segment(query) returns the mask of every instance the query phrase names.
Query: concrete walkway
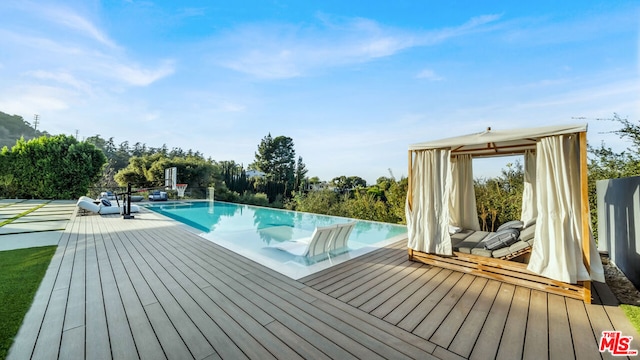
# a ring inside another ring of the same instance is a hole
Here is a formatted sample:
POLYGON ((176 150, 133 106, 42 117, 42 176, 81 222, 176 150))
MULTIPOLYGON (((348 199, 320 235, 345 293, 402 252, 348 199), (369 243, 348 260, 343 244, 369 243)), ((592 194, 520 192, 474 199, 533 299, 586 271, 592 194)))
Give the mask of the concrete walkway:
POLYGON ((71 200, 56 200, 52 201, 46 200, 0 199, 0 225, 0 247, 0 251, 41 246, 57 245, 76 208, 75 201, 71 200))

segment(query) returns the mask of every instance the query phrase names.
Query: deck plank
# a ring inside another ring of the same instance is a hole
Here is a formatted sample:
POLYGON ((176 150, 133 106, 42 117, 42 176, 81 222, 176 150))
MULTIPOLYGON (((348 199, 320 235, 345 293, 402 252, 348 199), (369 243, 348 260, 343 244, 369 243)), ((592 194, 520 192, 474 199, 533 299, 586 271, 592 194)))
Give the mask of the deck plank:
MULTIPOLYGON (((210 275, 214 275, 222 281, 229 289, 233 289, 236 293, 241 293, 255 301, 266 311, 288 327, 302 334, 311 341, 314 346, 324 353, 335 358, 353 358, 353 356, 321 334, 322 333, 304 324, 313 323, 311 318, 305 317, 304 313, 297 312, 294 307, 288 306, 284 299, 277 297, 283 293, 272 294, 273 289, 262 287, 263 283, 254 283, 235 269, 236 264, 227 264, 230 269, 213 260, 225 261, 219 251, 212 251, 212 249, 220 250, 208 243, 208 249, 200 247, 201 244, 189 244, 195 247, 185 246, 181 248, 196 258, 203 260, 205 265, 209 267, 210 275)), ((239 346, 244 346, 243 350, 249 353, 250 358, 260 358, 265 354, 250 354, 263 348, 253 340, 250 333, 239 327, 235 327, 226 330, 231 337, 244 340, 237 342, 239 346)), ((232 317, 228 317, 224 311, 221 309, 215 312, 227 320, 222 322, 226 326, 236 324, 232 317)), ((215 287, 209 287, 204 289, 212 297, 224 297, 224 294, 214 294, 219 290, 215 287)))
MULTIPOLYGON (((66 310, 63 331, 79 327, 84 326, 85 322, 85 297, 86 299, 85 288, 86 281, 85 274, 85 247, 86 237, 84 234, 87 229, 80 229, 80 234, 74 238, 75 245, 73 249, 74 257, 72 267, 71 276, 69 282, 69 292, 66 306, 66 310)), ((82 333, 82 339, 84 343, 84 333, 82 333)), ((86 228, 86 224, 82 224, 84 228, 86 228)), ((79 334, 76 330, 75 334, 79 334)))
POLYGON ((601 359, 596 337, 589 321, 586 311, 584 302, 574 299, 566 299, 569 321, 572 332, 572 337, 575 355, 579 359, 583 359, 587 360, 592 359, 601 359))
POLYGON ((102 282, 100 276, 100 272, 96 238, 94 234, 93 222, 87 221, 85 223, 87 234, 86 257, 86 334, 86 338, 93 340, 86 343, 86 358, 91 359, 111 359, 111 348, 104 302, 102 282))
POLYGON ((569 359, 575 357, 572 340, 565 300, 565 298, 557 295, 549 294, 548 299, 549 319, 554 319, 549 324, 549 359, 569 359))
POLYGON ((495 358, 498 351, 501 338, 504 331, 508 314, 516 287, 509 284, 501 284, 500 289, 488 315, 480 333, 477 339, 470 355, 470 359, 486 359, 495 358))
POLYGON ((317 290, 325 292, 325 287, 330 286, 343 279, 364 270, 373 263, 374 264, 380 263, 389 257, 398 256, 398 252, 391 248, 386 248, 374 253, 365 255, 365 257, 359 257, 351 261, 337 265, 334 271, 326 271, 322 272, 322 275, 308 280, 304 278, 300 280, 309 286, 313 286, 317 290))
POLYGON ((541 291, 531 290, 530 305, 526 331, 526 337, 524 342, 523 359, 527 360, 532 359, 539 359, 542 357, 548 357, 548 321, 547 294, 541 291))
MULTIPOLYGON (((423 265, 415 262, 409 262, 397 267, 390 277, 382 281, 376 281, 373 286, 349 300, 348 303, 353 306, 364 310, 365 308, 364 304, 372 301, 373 299, 377 299, 380 303, 384 301, 386 294, 388 294, 387 299, 397 293, 397 289, 392 289, 396 284, 398 289, 402 289, 404 286, 402 282, 412 280, 411 275, 417 270, 424 266, 423 265)), ((370 303, 368 307, 372 307, 369 311, 378 306, 370 303)))
POLYGON ((364 311, 371 313, 375 311, 375 315, 379 317, 384 317, 408 297, 416 291, 426 281, 442 270, 436 267, 431 267, 423 265, 410 272, 407 272, 403 278, 376 296, 371 298, 358 307, 364 311))
POLYGON ((594 305, 582 302, 418 263, 407 261, 406 241, 400 241, 296 281, 195 235, 162 216, 142 211, 135 219, 124 220, 117 216, 73 216, 61 237, 60 243, 8 359, 81 357, 101 359, 152 359, 175 358, 220 359, 263 358, 368 358, 439 358, 448 359, 512 357, 537 358, 598 358, 597 348, 598 334, 605 330, 620 329, 625 335, 629 325, 620 309, 609 304, 613 301, 606 285, 594 285, 594 305))
POLYGON ((389 322, 395 325, 401 321, 433 291, 439 286, 441 282, 446 280, 454 273, 449 270, 437 269, 437 273, 433 277, 424 279, 420 278, 415 280, 411 285, 406 288, 408 297, 401 297, 394 299, 396 301, 387 301, 372 312, 373 315, 380 317, 389 322))
MULTIPOLYGON (((406 313, 401 321, 397 323, 397 326, 412 332, 422 322, 425 317, 429 315, 433 309, 457 283, 465 274, 458 272, 452 272, 441 282, 433 290, 429 289, 425 289, 426 296, 419 303, 414 306, 410 312, 406 313)), ((466 281, 471 282, 470 277, 465 277, 466 281)), ((391 319, 389 316, 384 319, 391 319)))
POLYGON ((433 335, 428 339, 443 348, 448 348, 455 336, 459 331, 464 321, 472 310, 478 298, 481 294, 488 281, 487 279, 475 277, 473 282, 465 292, 461 299, 453 306, 451 310, 444 320, 437 324, 433 325, 433 335))
POLYGON ((124 232, 121 241, 123 241, 123 246, 127 246, 129 254, 132 260, 139 270, 144 279, 149 285, 159 303, 172 325, 176 330, 194 358, 201 359, 214 353, 214 349, 208 342, 198 327, 194 322, 194 318, 201 320, 201 313, 193 314, 198 307, 187 301, 192 299, 183 293, 181 288, 162 266, 152 266, 157 264, 154 260, 152 255, 144 257, 142 253, 135 251, 139 250, 127 237, 128 233, 124 232), (191 309, 192 316, 188 316, 191 309))
MULTIPOLYGON (((193 320, 216 349, 228 345, 223 343, 220 338, 219 327, 213 320, 211 315, 217 315, 221 312, 207 314, 204 309, 215 306, 214 300, 230 317, 228 321, 234 320, 245 329, 253 329, 252 336, 261 344, 268 349, 270 353, 279 358, 294 358, 295 354, 281 341, 261 326, 271 323, 274 319, 256 307, 253 311, 258 313, 262 323, 252 317, 247 317, 244 309, 238 305, 242 297, 237 293, 230 300, 211 285, 202 289, 194 283, 174 265, 166 256, 177 249, 162 248, 164 251, 157 251, 158 260, 152 264, 157 274, 163 274, 163 269, 159 269, 160 261, 173 264, 165 272, 175 280, 167 283, 172 285, 169 289, 188 312, 193 320)), ((152 243, 147 241, 146 246, 152 247, 152 243)), ((228 356, 229 349, 227 349, 223 355, 228 356)), ((175 261, 180 261, 176 256, 175 261)))
POLYGON ((374 268, 368 269, 368 273, 363 275, 356 279, 353 279, 343 286, 328 294, 341 300, 342 301, 347 302, 376 286, 380 282, 385 280, 392 276, 397 271, 410 264, 404 256, 401 256, 388 263, 381 264, 374 268))
POLYGON ((126 273, 120 258, 113 245, 111 236, 104 223, 96 220, 101 218, 93 217, 96 221, 94 225, 100 235, 98 241, 102 246, 97 247, 99 265, 103 290, 106 315, 113 358, 134 359, 138 358, 145 359, 165 359, 166 356, 158 338, 154 332, 148 317, 140 300, 137 296, 135 290, 126 273))
POLYGON ((85 330, 84 326, 80 326, 63 331, 58 358, 63 359, 82 359, 86 358, 85 353, 85 330))
MULTIPOLYGON (((412 351, 411 348, 415 347, 425 352, 430 353, 434 351, 435 345, 427 341, 401 329, 383 320, 368 314, 343 302, 329 296, 311 288, 307 288, 304 290, 312 293, 325 303, 329 304, 334 308, 331 312, 348 322, 374 336, 379 336, 384 339, 394 339, 391 337, 396 337, 400 341, 409 345, 400 347, 400 352, 412 351)), ((318 302, 314 302, 314 304, 323 304, 318 302)))
POLYGON ((485 286, 473 307, 473 311, 468 314, 460 328, 455 335, 448 348, 449 350, 466 358, 469 357, 489 314, 495 299, 501 287, 501 283, 494 280, 489 280, 485 286))
POLYGON ((476 277, 468 274, 464 274, 448 289, 443 287, 439 296, 435 291, 421 303, 408 317, 415 319, 418 317, 411 314, 417 312, 427 314, 422 321, 416 324, 412 332, 426 339, 430 339, 433 334, 441 325, 444 320, 451 312, 476 277))
POLYGON ((517 287, 515 291, 505 326, 496 358, 499 359, 506 359, 521 358, 525 341, 525 337, 530 298, 530 290, 522 287, 517 287))

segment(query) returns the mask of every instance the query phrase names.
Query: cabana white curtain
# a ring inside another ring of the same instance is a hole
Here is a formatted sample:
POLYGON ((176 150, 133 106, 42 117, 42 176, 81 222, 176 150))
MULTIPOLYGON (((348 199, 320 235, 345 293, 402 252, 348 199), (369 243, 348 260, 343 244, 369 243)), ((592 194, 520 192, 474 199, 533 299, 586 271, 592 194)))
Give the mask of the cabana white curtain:
POLYGON ((411 209, 407 204, 406 213, 408 236, 408 248, 423 252, 444 255, 453 255, 449 230, 449 196, 451 189, 450 150, 436 150, 419 151, 415 152, 411 176, 412 190, 411 209))
POLYGON ((450 220, 450 224, 465 229, 480 230, 480 227, 477 213, 476 202, 476 198, 474 188, 473 171, 472 156, 468 154, 464 155, 460 155, 453 157, 451 165, 452 179, 450 201, 449 206, 450 220))
POLYGON ((582 217, 581 210, 579 154, 579 140, 577 135, 559 135, 540 139, 536 151, 536 191, 537 205, 536 238, 528 268, 531 271, 549 278, 569 283, 588 280, 604 281, 602 265, 592 236, 590 245, 591 275, 582 261, 582 217))
POLYGON ((537 216, 536 184, 536 157, 534 151, 527 150, 524 154, 524 184, 522 204, 521 221, 525 222, 525 226, 529 226, 532 222, 536 220, 537 216))

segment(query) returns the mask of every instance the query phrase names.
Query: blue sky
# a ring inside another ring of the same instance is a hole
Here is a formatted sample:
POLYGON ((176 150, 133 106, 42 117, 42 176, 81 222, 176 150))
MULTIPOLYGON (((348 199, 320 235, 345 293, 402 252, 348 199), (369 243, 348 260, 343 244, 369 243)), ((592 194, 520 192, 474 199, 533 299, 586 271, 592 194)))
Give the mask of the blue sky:
MULTIPOLYGON (((197 150, 216 160, 230 160, 249 165, 260 141, 266 134, 291 136, 311 175, 326 180, 342 175, 358 175, 370 182, 392 170, 396 178, 406 174, 408 144, 482 131, 488 126, 497 129, 589 122, 589 142, 595 146, 603 142, 621 151, 626 145, 609 133, 616 125, 598 118, 610 118, 616 113, 631 120, 640 120, 640 6, 637 1, 446 1, 165 1, 1 1, 0 8, 0 111, 20 115, 32 123, 34 113, 40 116, 39 128, 54 133, 78 134, 82 138, 98 134, 117 141, 197 150)), ((503 163, 482 161, 475 164, 475 176, 496 175, 503 163)))

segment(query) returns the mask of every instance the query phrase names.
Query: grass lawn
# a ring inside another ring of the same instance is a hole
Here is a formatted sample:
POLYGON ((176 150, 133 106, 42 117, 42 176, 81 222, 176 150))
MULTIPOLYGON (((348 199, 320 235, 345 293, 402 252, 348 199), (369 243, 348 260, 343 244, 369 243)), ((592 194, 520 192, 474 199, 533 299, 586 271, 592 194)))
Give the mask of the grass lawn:
POLYGON ((0 305, 0 352, 0 359, 5 359, 24 317, 32 302, 37 289, 56 250, 56 246, 47 246, 34 248, 0 251, 0 305))
POLYGON ((625 304, 621 304, 620 306, 638 333, 640 333, 640 307, 638 306, 631 305, 625 304))

